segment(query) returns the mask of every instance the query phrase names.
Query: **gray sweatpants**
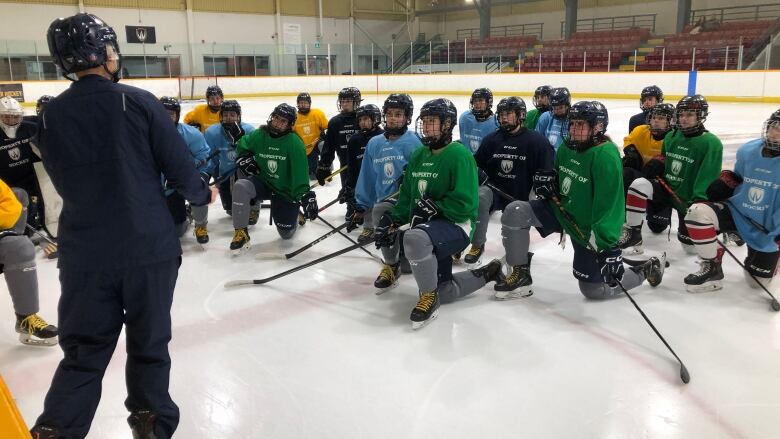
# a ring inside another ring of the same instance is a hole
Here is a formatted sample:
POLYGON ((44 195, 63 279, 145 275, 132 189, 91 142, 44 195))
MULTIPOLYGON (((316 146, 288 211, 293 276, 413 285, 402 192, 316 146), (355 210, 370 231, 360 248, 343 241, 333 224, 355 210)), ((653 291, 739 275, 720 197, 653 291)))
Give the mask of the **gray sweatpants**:
MULTIPOLYGON (((395 244, 390 247, 382 247, 381 250, 384 262, 391 265, 398 263, 400 255, 400 241, 396 240, 395 244)), ((371 215, 372 219, 371 224, 375 227, 382 215, 393 208, 395 204, 388 202, 381 202, 374 205, 371 211, 371 215)))
POLYGON ((481 246, 485 244, 487 239, 486 236, 491 213, 490 211, 494 201, 494 193, 489 187, 482 185, 484 186, 479 186, 479 197, 478 214, 474 231, 471 242, 473 246, 481 246))
POLYGON ((476 291, 485 285, 485 279, 480 275, 474 275, 470 270, 453 274, 451 279, 438 284, 438 262, 434 251, 434 247, 428 234, 422 230, 415 228, 405 232, 403 240, 405 255, 409 259, 419 292, 428 292, 438 288, 439 298, 442 303, 449 303, 476 291))
POLYGON ((16 236, 7 236, 0 239, 0 262, 11 297, 15 313, 25 316, 39 311, 39 298, 34 245, 30 239, 23 235, 27 221, 27 207, 29 203, 28 195, 24 190, 17 188, 12 188, 13 192, 22 204, 23 208, 21 215, 12 229, 20 235, 16 236))
MULTIPOLYGON (((516 201, 509 204, 504 211, 501 218, 502 228, 502 240, 506 254, 506 261, 508 265, 513 266, 528 264, 528 252, 530 245, 530 227, 537 227, 552 228, 554 224, 544 224, 535 214, 529 202, 516 201)), ((579 279, 579 289, 584 296, 590 299, 607 299, 622 295, 623 291, 618 285, 612 286, 602 282, 585 282, 579 279)), ((642 284, 645 278, 641 271, 627 268, 621 281, 624 287, 629 290, 642 284)), ((553 216, 550 221, 555 221, 553 216)))

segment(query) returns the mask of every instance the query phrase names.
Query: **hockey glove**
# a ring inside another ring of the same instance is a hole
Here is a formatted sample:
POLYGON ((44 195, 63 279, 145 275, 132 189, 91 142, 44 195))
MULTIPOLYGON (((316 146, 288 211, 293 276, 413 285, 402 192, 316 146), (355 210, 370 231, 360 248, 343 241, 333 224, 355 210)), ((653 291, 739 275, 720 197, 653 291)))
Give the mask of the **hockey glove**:
POLYGON ((304 217, 308 220, 315 220, 318 216, 318 206, 315 193, 313 191, 309 191, 300 199, 300 203, 304 211, 304 217))
POLYGON ((484 185, 488 182, 489 178, 487 173, 483 170, 481 168, 477 168, 478 172, 478 183, 480 186, 484 185))
POLYGON ((234 122, 232 123, 226 123, 222 124, 224 130, 228 138, 232 144, 236 144, 241 138, 245 134, 244 130, 238 122, 234 122))
POLYGON ((355 206, 351 214, 348 218, 348 223, 346 227, 347 232, 350 232, 356 229, 364 223, 364 218, 365 210, 361 207, 355 206))
POLYGON ((389 213, 384 213, 375 227, 374 234, 376 248, 391 247, 396 243, 397 237, 397 225, 389 213))
POLYGON ((631 144, 622 149, 624 154, 622 161, 624 167, 634 169, 641 172, 643 163, 642 157, 635 145, 631 144))
POLYGON ((200 175, 201 179, 208 185, 211 179, 211 175, 208 172, 202 171, 201 170, 200 175))
POLYGON ((255 161, 253 154, 249 153, 245 153, 238 157, 235 162, 237 166, 245 175, 250 176, 258 175, 261 172, 255 161))
POLYGON ((665 156, 660 154, 655 156, 644 165, 642 169, 642 172, 645 178, 652 181, 658 177, 660 177, 664 174, 665 166, 665 156))
POLYGON ((320 162, 317 167, 316 172, 316 177, 319 185, 323 187, 326 183, 326 178, 330 176, 332 172, 332 168, 331 165, 325 165, 324 163, 320 162))
POLYGON ((201 124, 197 122, 193 121, 191 122, 189 122, 188 125, 193 127, 199 130, 200 132, 201 128, 201 124))
POLYGON ((434 218, 439 214, 439 209, 435 202, 430 198, 428 194, 423 194, 423 195, 412 208, 411 227, 428 222, 434 218))
POLYGON ((620 248, 613 248, 613 249, 602 251, 597 254, 597 260, 600 267, 601 275, 604 283, 614 286, 616 282, 622 280, 624 273, 624 269, 622 257, 622 252, 620 248))
POLYGON ((742 178, 737 174, 729 170, 723 170, 717 179, 712 182, 708 187, 706 191, 708 201, 718 202, 726 200, 732 196, 737 186, 742 183, 742 178))
POLYGON ((339 204, 349 203, 353 203, 354 195, 354 190, 347 186, 343 186, 338 194, 338 200, 339 204))
POLYGON ((553 169, 549 170, 538 170, 533 177, 533 189, 538 199, 548 200, 557 196, 558 192, 557 191, 558 184, 557 171, 553 169))

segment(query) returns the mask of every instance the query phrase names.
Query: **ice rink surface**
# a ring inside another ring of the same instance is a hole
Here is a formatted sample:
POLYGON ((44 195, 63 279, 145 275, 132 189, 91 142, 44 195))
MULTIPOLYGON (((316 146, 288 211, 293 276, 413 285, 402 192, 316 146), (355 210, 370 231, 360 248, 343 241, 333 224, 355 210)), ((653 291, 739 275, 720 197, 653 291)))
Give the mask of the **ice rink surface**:
MULTIPOLYGON (((234 258, 228 250, 233 225, 218 202, 209 208, 211 242, 201 249, 190 232, 181 240, 184 254, 174 301, 171 392, 182 413, 176 438, 208 438, 239 437, 299 439, 406 438, 727 438, 774 439, 780 437, 780 424, 775 421, 780 405, 780 314, 771 311, 766 293, 748 288, 738 265, 726 255, 724 290, 696 295, 685 292, 682 277, 698 269, 695 257, 684 254, 674 235, 653 235, 645 228, 645 247, 652 251, 667 251, 671 265, 659 287, 640 286, 631 293, 685 363, 691 374, 690 385, 681 384, 677 363, 626 297, 598 303, 584 300, 571 273, 572 247, 559 248, 557 235, 542 239, 532 231, 534 295, 526 300, 495 302, 491 285, 458 302, 441 307, 438 319, 417 332, 410 329, 409 314, 418 299, 413 277, 405 274, 396 288, 378 297, 372 285, 381 265, 358 250, 262 286, 224 290, 225 280, 268 277, 351 244, 341 236, 334 236, 289 261, 255 260, 255 252, 291 252, 331 230, 319 221, 310 222, 284 244, 268 221, 268 209, 262 209, 259 223, 250 229, 252 250, 234 258)), ((0 368, 27 423, 32 425, 41 410, 45 393, 62 352, 57 348, 37 348, 20 345, 13 330, 14 315, 4 281, 0 286, 0 368)), ((777 108, 773 105, 711 102, 707 127, 724 141, 724 168, 732 168, 737 146, 759 135, 763 121, 777 108)), ((124 343, 121 339, 104 379, 103 395, 89 439, 129 438, 124 405, 124 343)), ((38 255, 42 317, 55 324, 59 288, 57 264, 38 255)), ((603 100, 611 116, 608 132, 621 147, 629 117, 639 111, 637 100, 603 100)), ((286 98, 240 99, 246 121, 259 126, 278 102, 294 103, 294 95, 286 98)), ((492 215, 484 261, 503 256, 498 212, 492 215)), ((335 96, 313 96, 313 106, 335 116, 335 96)), ((336 197, 338 183, 315 189, 321 206, 336 197)), ((343 223, 344 205, 336 205, 322 213, 333 226, 343 223)), ((468 96, 451 97, 460 112, 468 110, 468 96)), ((414 95, 415 115, 424 102, 437 96, 414 95)), ((364 93, 365 102, 381 105, 385 96, 364 93)), ((730 247, 740 259, 747 249, 730 247)), ((523 97, 532 109, 530 96, 523 97)))

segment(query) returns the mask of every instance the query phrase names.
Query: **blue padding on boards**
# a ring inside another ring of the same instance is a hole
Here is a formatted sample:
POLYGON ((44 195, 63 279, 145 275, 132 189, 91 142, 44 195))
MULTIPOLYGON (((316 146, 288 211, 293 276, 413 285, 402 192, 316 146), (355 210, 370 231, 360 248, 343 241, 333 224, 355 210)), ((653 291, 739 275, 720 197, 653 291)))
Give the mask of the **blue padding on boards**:
POLYGON ((697 72, 696 70, 691 70, 690 72, 689 70, 687 95, 691 96, 692 95, 696 94, 697 72))

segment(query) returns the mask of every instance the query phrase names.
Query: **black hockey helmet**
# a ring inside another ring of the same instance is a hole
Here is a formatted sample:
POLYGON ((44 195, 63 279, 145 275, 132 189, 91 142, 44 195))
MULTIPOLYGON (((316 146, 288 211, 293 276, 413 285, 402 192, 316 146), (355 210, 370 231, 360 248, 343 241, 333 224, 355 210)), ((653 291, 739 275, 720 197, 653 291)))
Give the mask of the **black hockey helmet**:
POLYGON ((500 100, 496 108, 496 123, 499 128, 500 129, 506 132, 510 132, 517 128, 518 125, 522 125, 526 117, 527 108, 525 102, 519 97, 512 96, 500 100), (505 112, 514 112, 517 118, 515 124, 505 124, 501 122, 502 117, 500 116, 505 112))
POLYGON ((567 113, 571 106, 571 96, 568 88, 564 87, 560 87, 558 88, 553 88, 550 94, 550 105, 553 111, 553 116, 559 118, 563 118, 568 116, 566 114, 562 115, 556 115, 554 112, 554 107, 564 105, 566 108, 567 113))
POLYGON ((405 133, 409 124, 411 123, 414 107, 412 99, 408 94, 393 93, 388 96, 384 102, 382 109, 382 113, 384 118, 385 131, 386 135, 401 135, 405 133), (392 108, 402 109, 406 117, 406 124, 400 127, 389 127, 385 116, 386 116, 387 111, 392 108))
POLYGON ((554 87, 547 85, 543 85, 536 88, 533 98, 533 104, 540 112, 544 112, 550 109, 550 104, 540 104, 539 101, 541 97, 547 97, 549 103, 549 98, 554 87))
POLYGON ((269 116, 267 123, 268 128, 270 133, 276 136, 284 135, 292 131, 297 117, 297 113, 295 108, 285 103, 283 103, 276 106, 269 116), (287 128, 283 131, 279 131, 274 128, 271 122, 274 117, 278 117, 287 120, 288 124, 287 128))
POLYGON ((493 96, 492 91, 488 88, 478 88, 473 91, 469 102, 470 106, 470 110, 475 117, 479 121, 483 121, 487 119, 492 114, 493 96), (474 103, 478 99, 484 99, 486 103, 486 106, 484 110, 475 110, 474 103))
POLYGON ((207 105, 212 112, 220 111, 220 105, 209 105, 209 98, 213 96, 217 96, 221 99, 224 99, 224 95, 222 90, 220 86, 216 85, 211 85, 207 87, 205 96, 206 96, 207 105))
POLYGON ((337 107, 340 112, 342 111, 342 101, 347 101, 351 100, 353 103, 353 112, 359 107, 362 100, 361 92, 358 88, 354 87, 347 87, 340 90, 338 94, 337 103, 337 107))
POLYGON ((453 130, 457 123, 457 110, 454 104, 449 100, 445 98, 439 98, 427 102, 423 105, 418 116, 416 125, 418 134, 422 136, 421 139, 422 144, 433 149, 439 149, 447 145, 451 142, 453 130), (429 116, 438 116, 440 123, 440 135, 433 137, 425 136, 423 118, 429 116))
POLYGON ((774 156, 780 155, 780 109, 777 109, 764 123, 762 133, 762 137, 766 149, 774 156), (773 131, 772 135, 768 132, 771 130, 773 131))
POLYGON ((570 108, 568 114, 568 123, 562 125, 562 136, 568 147, 578 151, 583 151, 591 147, 602 143, 605 139, 605 134, 609 121, 607 109, 601 102, 595 101, 579 101, 570 108), (570 130, 573 121, 581 121, 579 120, 588 122, 589 128, 589 134, 585 140, 576 140, 572 138, 570 130))
POLYGON ((653 136, 657 138, 666 134, 673 126, 674 122, 675 108, 672 104, 666 103, 660 103, 648 110, 648 112, 646 120, 648 125, 650 125, 650 130, 653 136), (651 119, 656 116, 662 116, 666 118, 668 123, 667 128, 663 130, 659 129, 653 129, 651 123, 651 119))
POLYGON ((311 108, 311 104, 312 100, 310 94, 306 92, 302 92, 297 95, 296 101, 296 105, 297 109, 300 114, 308 114, 311 108), (300 102, 307 102, 309 106, 301 106, 300 102))
POLYGON ((299 93, 296 99, 296 103, 300 101, 305 101, 311 104, 312 100, 311 95, 307 92, 303 92, 299 93))
POLYGON ((54 96, 48 95, 41 95, 36 102, 36 115, 39 115, 43 110, 48 103, 53 99, 54 99, 54 96))
POLYGON ((359 124, 360 118, 365 116, 369 117, 372 121, 372 126, 370 129, 366 129, 360 128, 361 133, 368 133, 375 130, 382 122, 382 114, 378 106, 372 104, 368 104, 363 106, 358 107, 356 114, 356 118, 359 124))
POLYGON ((159 100, 167 111, 174 111, 176 114, 176 123, 178 123, 180 117, 181 107, 180 102, 175 98, 167 96, 162 96, 159 100))
POLYGON ((646 98, 651 97, 655 97, 658 104, 662 103, 664 98, 663 92, 659 87, 655 85, 651 85, 643 88, 640 95, 640 108, 644 110, 643 103, 646 98))
POLYGON ((685 134, 689 134, 694 133, 703 129, 703 124, 708 115, 708 110, 709 106, 705 98, 702 95, 697 94, 693 95, 689 95, 681 98, 676 107, 675 116, 675 127, 685 134), (679 123, 680 113, 684 111, 694 111, 697 116, 698 123, 692 127, 682 128, 679 123))
POLYGON ((92 68, 103 66, 115 82, 119 81, 121 74, 121 57, 116 34, 112 28, 97 16, 87 13, 80 13, 69 17, 55 19, 50 25, 47 32, 47 41, 50 53, 54 62, 68 79, 72 79, 69 75, 92 68), (107 63, 113 58, 108 52, 109 45, 113 50, 118 64, 115 72, 108 71, 107 63))

